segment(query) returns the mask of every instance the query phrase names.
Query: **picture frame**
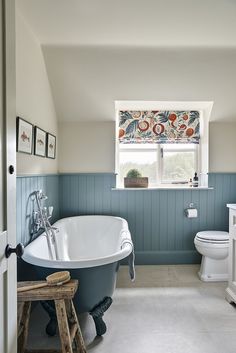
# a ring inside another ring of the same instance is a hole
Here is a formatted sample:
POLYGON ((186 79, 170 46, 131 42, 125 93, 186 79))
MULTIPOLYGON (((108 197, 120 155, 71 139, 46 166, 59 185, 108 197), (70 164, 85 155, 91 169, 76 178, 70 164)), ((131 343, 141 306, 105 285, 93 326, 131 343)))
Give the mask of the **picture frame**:
POLYGON ((35 126, 34 137, 34 153, 36 156, 45 157, 46 155, 46 138, 47 134, 46 131, 45 131, 37 126, 35 126))
POLYGON ((46 154, 47 158, 55 159, 56 157, 56 136, 50 133, 47 133, 47 149, 46 154))
POLYGON ((17 135, 16 148, 17 152, 25 153, 28 154, 32 154, 33 150, 33 125, 27 121, 22 118, 18 116, 16 120, 17 130, 17 135))

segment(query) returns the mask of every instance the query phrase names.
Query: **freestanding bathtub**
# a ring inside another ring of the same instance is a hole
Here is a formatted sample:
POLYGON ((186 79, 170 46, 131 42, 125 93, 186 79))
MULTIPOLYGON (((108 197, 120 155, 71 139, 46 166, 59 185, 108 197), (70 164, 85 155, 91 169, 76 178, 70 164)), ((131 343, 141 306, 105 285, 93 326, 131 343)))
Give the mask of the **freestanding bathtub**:
MULTIPOLYGON (((62 219, 56 222, 53 226, 57 228, 56 237, 59 257, 58 261, 50 259, 45 232, 29 244, 25 249, 23 260, 35 266, 37 275, 37 279, 45 279, 46 276, 56 271, 67 270, 71 272, 71 278, 79 279, 79 288, 76 294, 74 302, 76 309, 78 313, 88 312, 93 316, 95 323, 98 336, 104 334, 106 330, 106 326, 102 319, 103 313, 110 305, 112 301, 111 297, 114 291, 116 283, 116 277, 120 260, 128 256, 132 256, 133 248, 131 237, 126 220, 118 217, 108 216, 79 216, 62 219)), ((51 319, 46 330, 48 334, 55 335, 55 314, 51 306, 47 302, 48 310, 51 319)))

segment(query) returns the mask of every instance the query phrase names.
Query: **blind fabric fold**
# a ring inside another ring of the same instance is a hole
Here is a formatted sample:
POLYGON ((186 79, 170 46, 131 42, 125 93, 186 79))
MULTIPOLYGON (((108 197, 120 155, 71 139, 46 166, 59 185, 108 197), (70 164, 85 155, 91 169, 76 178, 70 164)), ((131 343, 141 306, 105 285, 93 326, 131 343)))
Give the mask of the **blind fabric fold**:
POLYGON ((128 144, 133 143, 199 143, 200 135, 200 116, 199 111, 135 111, 123 110, 119 112, 119 142, 128 144))

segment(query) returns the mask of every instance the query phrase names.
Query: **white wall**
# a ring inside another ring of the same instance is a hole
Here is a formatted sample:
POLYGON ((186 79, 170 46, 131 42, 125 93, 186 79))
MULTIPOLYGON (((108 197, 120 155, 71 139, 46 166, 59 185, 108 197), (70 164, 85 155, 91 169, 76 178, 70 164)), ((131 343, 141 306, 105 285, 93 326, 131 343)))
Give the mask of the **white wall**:
POLYGON ((59 136, 60 140, 59 153, 59 172, 64 173, 69 172, 92 172, 114 172, 115 168, 115 122, 82 122, 80 123, 59 123, 59 136))
MULTIPOLYGON (((16 17, 16 111, 17 115, 51 133, 57 136, 57 119, 48 78, 40 44, 17 10, 16 17)), ((36 174, 55 173, 58 169, 57 159, 54 160, 21 153, 17 153, 17 175, 28 174, 36 174)))
POLYGON ((165 101, 214 101, 211 117, 211 121, 236 121, 236 104, 235 93, 236 71, 236 48, 192 48, 188 47, 172 48, 108 46, 104 47, 44 46, 43 51, 59 119, 61 121, 115 121, 114 101, 118 100, 165 101))
POLYGON ((210 152, 209 169, 212 172, 236 172, 236 123, 211 123, 210 125, 209 148, 210 152))
MULTIPOLYGON (((60 148, 59 151, 59 172, 115 172, 115 122, 79 122, 77 123, 59 123, 60 148)), ((209 145, 209 172, 236 172, 236 123, 218 123, 210 122, 209 145)))

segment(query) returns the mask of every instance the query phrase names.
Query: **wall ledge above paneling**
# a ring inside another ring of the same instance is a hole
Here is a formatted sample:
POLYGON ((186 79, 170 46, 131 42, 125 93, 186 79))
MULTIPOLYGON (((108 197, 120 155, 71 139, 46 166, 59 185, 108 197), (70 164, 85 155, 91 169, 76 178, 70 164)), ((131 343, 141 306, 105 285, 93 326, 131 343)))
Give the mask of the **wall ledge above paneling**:
POLYGON ((100 175, 116 175, 116 173, 112 172, 66 172, 64 173, 62 172, 57 174, 64 176, 62 175, 89 175, 93 176, 100 175))
POLYGON ((57 173, 47 173, 43 174, 19 174, 18 173, 17 178, 25 178, 29 177, 27 178, 38 177, 45 177, 56 176, 60 175, 57 173))
POLYGON ((159 186, 157 187, 139 188, 111 188, 112 191, 144 191, 167 190, 175 190, 179 191, 186 190, 191 191, 208 190, 212 190, 215 188, 211 187, 204 187, 206 186, 200 187, 196 187, 178 186, 180 187, 175 186, 171 187, 172 186, 159 186))

